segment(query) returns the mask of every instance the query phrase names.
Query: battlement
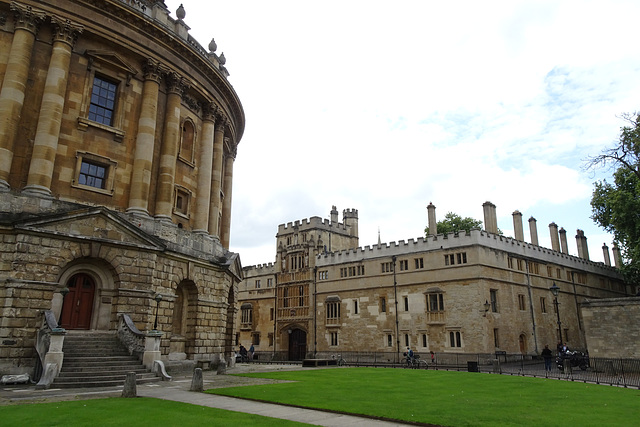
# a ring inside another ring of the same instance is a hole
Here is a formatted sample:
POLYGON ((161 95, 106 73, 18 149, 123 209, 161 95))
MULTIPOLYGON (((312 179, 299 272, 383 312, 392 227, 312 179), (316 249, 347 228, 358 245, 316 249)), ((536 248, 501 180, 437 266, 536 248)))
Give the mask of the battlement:
POLYGON ((275 274, 275 267, 274 263, 270 262, 271 263, 267 263, 250 266, 243 267, 243 271, 245 279, 251 277, 266 275, 271 274, 275 274))
POLYGON ((356 209, 344 209, 343 212, 343 218, 358 218, 358 210, 356 209))
POLYGON ((305 231, 315 229, 320 229, 325 231, 340 232, 347 232, 349 227, 349 226, 343 223, 336 222, 332 222, 328 219, 324 219, 316 216, 310 218, 301 220, 297 220, 294 222, 289 222, 285 224, 280 224, 278 227, 278 235, 289 233, 293 231, 305 231))
POLYGON ((609 272, 617 271, 617 269, 599 262, 595 262, 512 238, 475 228, 466 233, 457 233, 439 234, 435 236, 420 237, 416 239, 403 240, 377 245, 361 247, 317 255, 316 266, 321 267, 337 263, 356 262, 383 257, 402 256, 425 252, 454 250, 477 245, 499 251, 503 251, 513 256, 561 265, 570 268, 578 268, 595 272, 605 270, 609 272))

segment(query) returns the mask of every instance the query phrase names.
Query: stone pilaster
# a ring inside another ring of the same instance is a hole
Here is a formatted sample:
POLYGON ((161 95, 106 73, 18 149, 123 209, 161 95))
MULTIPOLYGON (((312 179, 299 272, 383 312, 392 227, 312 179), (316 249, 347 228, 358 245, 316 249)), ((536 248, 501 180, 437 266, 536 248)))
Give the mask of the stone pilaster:
POLYGON ((201 233, 208 233, 209 216, 211 201, 212 175, 214 148, 215 116, 217 107, 214 103, 210 103, 204 107, 204 115, 202 133, 200 140, 201 153, 198 168, 198 180, 197 195, 195 207, 195 224, 194 231, 201 233))
POLYGON ((164 127, 164 136, 162 144, 159 165, 155 214, 156 218, 166 219, 171 220, 173 195, 175 178, 176 163, 180 139, 180 133, 181 99, 184 92, 190 86, 187 81, 176 73, 171 72, 167 75, 166 80, 168 93, 164 127))
POLYGON ((145 81, 143 86, 142 105, 138 123, 138 127, 131 182, 128 213, 148 215, 148 206, 154 145, 155 143, 156 119, 158 104, 159 86, 161 79, 161 65, 153 59, 148 59, 143 67, 145 81))
POLYGON ((231 151, 227 156, 225 160, 225 169, 223 185, 224 191, 224 197, 221 220, 222 221, 221 228, 221 236, 220 238, 222 246, 227 249, 229 248, 230 238, 231 215, 232 199, 233 164, 234 164, 236 153, 236 147, 234 144, 231 151))
POLYGON ((10 187, 8 181, 14 153, 14 145, 25 96, 26 86, 33 48, 38 27, 45 18, 44 12, 35 10, 30 7, 12 3, 10 7, 14 13, 15 23, 15 29, 0 93, 0 191, 7 191, 10 187))
POLYGON ((26 187, 23 191, 27 193, 47 196, 51 195, 51 187, 64 106, 72 49, 79 34, 83 32, 83 27, 63 18, 52 15, 51 19, 54 27, 53 48, 45 85, 35 137, 33 150, 26 187))
POLYGON ((216 124, 214 135, 213 160, 213 168, 211 190, 211 206, 209 214, 209 233, 215 237, 222 235, 220 225, 221 205, 222 177, 224 149, 224 133, 227 122, 227 117, 222 117, 216 124))

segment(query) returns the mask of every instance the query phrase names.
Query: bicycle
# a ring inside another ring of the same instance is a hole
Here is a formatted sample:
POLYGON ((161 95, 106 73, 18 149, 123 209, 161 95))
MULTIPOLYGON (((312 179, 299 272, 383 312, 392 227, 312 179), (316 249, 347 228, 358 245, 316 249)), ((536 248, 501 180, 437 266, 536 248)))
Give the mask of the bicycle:
POLYGON ((337 360, 336 364, 339 366, 347 366, 347 364, 346 360, 342 358, 340 354, 338 354, 336 358, 336 355, 332 355, 332 359, 335 360, 337 360))

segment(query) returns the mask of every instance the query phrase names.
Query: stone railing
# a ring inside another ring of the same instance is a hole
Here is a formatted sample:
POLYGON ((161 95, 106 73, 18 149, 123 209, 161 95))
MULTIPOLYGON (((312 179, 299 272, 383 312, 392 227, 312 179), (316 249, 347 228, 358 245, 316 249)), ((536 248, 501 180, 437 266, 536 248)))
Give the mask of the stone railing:
POLYGON ((119 316, 119 320, 117 334, 118 339, 125 345, 131 355, 135 355, 139 358, 141 358, 145 350, 145 334, 138 330, 128 314, 122 313, 119 316))
POLYGON ((52 311, 46 310, 43 317, 43 324, 37 334, 36 347, 42 369, 42 372, 36 372, 39 381, 35 388, 40 389, 48 389, 53 381, 58 375, 62 367, 63 359, 64 355, 62 351, 66 330, 59 327, 58 323, 52 311))

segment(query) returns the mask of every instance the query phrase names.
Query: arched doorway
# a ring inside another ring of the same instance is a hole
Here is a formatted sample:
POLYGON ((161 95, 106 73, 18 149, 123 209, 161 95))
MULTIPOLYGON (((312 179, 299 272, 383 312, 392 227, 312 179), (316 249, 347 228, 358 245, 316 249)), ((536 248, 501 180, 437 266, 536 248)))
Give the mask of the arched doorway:
POLYGON ((73 276, 69 279, 66 286, 69 290, 68 294, 64 297, 61 318, 61 326, 66 329, 90 329, 95 290, 95 282, 88 274, 81 273, 73 276))
POLYGON ((289 360, 303 360, 306 356, 306 342, 307 336, 306 332, 300 329, 291 329, 289 335, 289 360))
POLYGON ((526 354, 527 350, 526 352, 527 345, 526 338, 525 334, 521 334, 519 337, 519 341, 520 353, 522 354, 526 354))

